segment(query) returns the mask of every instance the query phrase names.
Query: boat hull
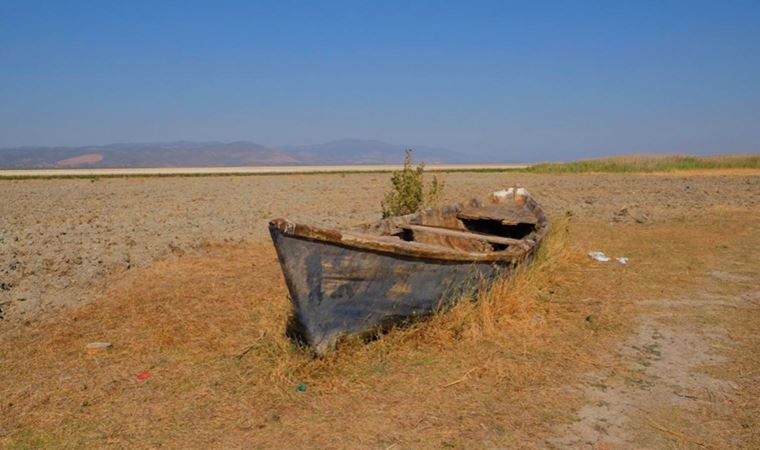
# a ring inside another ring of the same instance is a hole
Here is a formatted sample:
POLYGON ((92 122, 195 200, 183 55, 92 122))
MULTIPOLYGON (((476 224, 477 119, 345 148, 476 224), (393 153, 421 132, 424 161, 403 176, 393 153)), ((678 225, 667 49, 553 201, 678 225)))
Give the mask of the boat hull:
POLYGON ((278 227, 270 227, 270 231, 286 281, 294 309, 294 331, 320 354, 331 350, 342 335, 365 335, 430 314, 461 296, 463 292, 474 289, 482 282, 490 279, 511 265, 506 262, 480 261, 454 261, 423 259, 378 251, 369 251, 328 241, 311 239, 284 233, 278 227))

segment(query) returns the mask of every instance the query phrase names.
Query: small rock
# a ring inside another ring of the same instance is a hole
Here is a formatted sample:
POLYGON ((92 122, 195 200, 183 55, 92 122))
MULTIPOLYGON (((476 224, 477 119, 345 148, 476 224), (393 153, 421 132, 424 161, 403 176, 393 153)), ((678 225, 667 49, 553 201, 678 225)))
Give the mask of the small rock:
POLYGON ((91 352, 103 351, 108 350, 112 348, 112 344, 108 342, 91 342, 86 345, 86 349, 91 352))
POLYGON ((635 221, 640 224, 643 224, 648 222, 649 220, 649 218, 645 215, 639 215, 635 217, 635 221))
POLYGON ((624 206, 613 214, 613 222, 623 222, 629 215, 628 207, 624 206))

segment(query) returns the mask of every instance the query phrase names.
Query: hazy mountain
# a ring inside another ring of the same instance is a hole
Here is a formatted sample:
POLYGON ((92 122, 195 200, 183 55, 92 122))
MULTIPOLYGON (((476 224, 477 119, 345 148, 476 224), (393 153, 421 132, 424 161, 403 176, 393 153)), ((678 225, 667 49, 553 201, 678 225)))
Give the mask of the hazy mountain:
POLYGON ((179 141, 162 143, 129 143, 100 146, 65 147, 24 147, 0 149, 0 167, 9 168, 74 167, 162 167, 201 166, 205 167, 297 164, 307 162, 282 151, 271 149, 255 143, 242 141, 228 143, 214 142, 191 142, 179 141))
MULTIPOLYGON (((316 145, 269 148, 249 141, 225 142, 191 142, 185 141, 154 143, 123 143, 98 146, 64 147, 21 147, 0 149, 0 168, 103 167, 207 167, 318 164, 350 164, 399 163, 403 161, 405 146, 370 140, 344 139, 316 145)), ((463 156, 452 151, 419 146, 414 148, 414 160, 428 163, 443 162, 466 162, 463 156)))

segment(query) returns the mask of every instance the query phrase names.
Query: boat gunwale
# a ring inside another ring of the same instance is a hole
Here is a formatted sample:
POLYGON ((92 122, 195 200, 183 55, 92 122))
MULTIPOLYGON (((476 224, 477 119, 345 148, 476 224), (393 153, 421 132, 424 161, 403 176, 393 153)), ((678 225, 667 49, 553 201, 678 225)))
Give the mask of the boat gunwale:
POLYGON ((270 222, 270 229, 274 229, 284 235, 289 237, 334 245, 357 251, 377 253, 400 257, 415 259, 422 259, 444 263, 507 263, 519 261, 528 255, 531 251, 520 249, 486 253, 468 252, 447 248, 440 245, 440 251, 431 249, 432 245, 421 248, 423 244, 405 241, 391 242, 380 240, 379 236, 365 235, 361 236, 353 233, 345 233, 335 230, 294 223, 285 219, 276 219, 270 222))
MULTIPOLYGON (((353 228, 348 231, 344 231, 296 223, 283 218, 271 220, 269 224, 270 229, 291 237, 326 243, 360 251, 369 251, 378 253, 444 262, 461 263, 483 262, 488 263, 517 263, 527 258, 533 253, 548 230, 549 222, 539 205, 529 196, 527 205, 537 216, 536 230, 531 239, 522 239, 525 245, 511 245, 505 250, 486 252, 470 252, 442 246, 437 246, 410 241, 388 241, 389 235, 364 234, 353 228)), ((424 211, 412 214, 385 219, 377 223, 387 222, 399 224, 414 220, 424 211)), ((447 209, 461 207, 461 204, 433 209, 447 209)), ((469 203, 478 201, 474 199, 469 203)))

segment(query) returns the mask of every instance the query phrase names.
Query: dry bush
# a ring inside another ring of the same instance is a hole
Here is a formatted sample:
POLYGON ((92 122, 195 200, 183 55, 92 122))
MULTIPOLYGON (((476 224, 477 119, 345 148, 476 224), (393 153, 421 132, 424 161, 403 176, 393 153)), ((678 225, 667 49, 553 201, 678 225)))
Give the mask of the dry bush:
POLYGON ((407 149, 405 153, 404 165, 402 170, 393 172, 391 178, 392 188, 386 194, 382 204, 383 217, 399 216, 413 213, 424 207, 434 207, 442 200, 444 184, 434 176, 426 191, 424 181, 424 162, 415 167, 412 166, 412 149, 407 149))

